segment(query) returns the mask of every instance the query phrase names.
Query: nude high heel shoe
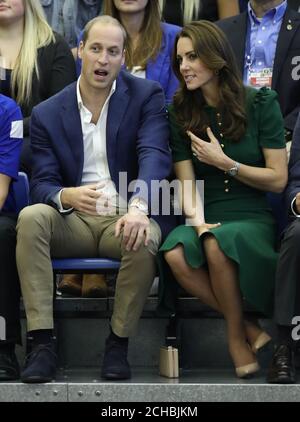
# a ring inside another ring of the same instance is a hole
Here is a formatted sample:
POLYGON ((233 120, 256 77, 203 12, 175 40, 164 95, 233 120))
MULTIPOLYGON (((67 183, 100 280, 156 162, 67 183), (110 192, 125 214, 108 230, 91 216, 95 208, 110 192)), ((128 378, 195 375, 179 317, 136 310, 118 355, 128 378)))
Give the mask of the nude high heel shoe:
POLYGON ((235 369, 237 377, 240 378, 244 378, 244 379, 252 377, 254 374, 260 370, 259 364, 256 362, 254 362, 240 367, 236 367, 235 369))
POLYGON ((259 350, 266 346, 272 339, 267 333, 263 331, 257 338, 253 344, 251 348, 253 353, 256 354, 257 354, 259 350))

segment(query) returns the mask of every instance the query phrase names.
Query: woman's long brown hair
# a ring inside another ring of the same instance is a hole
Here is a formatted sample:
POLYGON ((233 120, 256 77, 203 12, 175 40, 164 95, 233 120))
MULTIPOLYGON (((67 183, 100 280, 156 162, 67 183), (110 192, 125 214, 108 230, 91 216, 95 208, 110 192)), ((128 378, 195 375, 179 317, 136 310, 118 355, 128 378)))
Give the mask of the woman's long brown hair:
MULTIPOLYGON (((141 66, 144 70, 148 62, 156 58, 161 48, 163 35, 161 25, 161 15, 159 3, 159 0, 148 0, 145 11, 144 21, 141 30, 139 42, 134 50, 129 35, 127 36, 127 40, 125 48, 125 63, 128 69, 132 69, 135 66, 141 66)), ((105 15, 109 15, 117 19, 122 23, 118 9, 116 8, 113 0, 104 0, 102 8, 102 13, 105 15)))
POLYGON ((202 20, 185 25, 181 32, 177 35, 173 57, 173 69, 180 82, 180 86, 174 97, 174 107, 178 122, 184 131, 189 130, 199 135, 204 134, 209 123, 208 117, 204 109, 205 101, 200 89, 193 90, 188 90, 185 82, 180 72, 180 66, 177 56, 177 43, 180 37, 187 37, 192 41, 194 52, 199 58, 209 69, 218 74, 219 96, 219 103, 217 107, 222 117, 222 132, 225 137, 234 141, 239 141, 245 132, 246 124, 245 88, 230 45, 224 33, 214 24, 208 21, 202 20))

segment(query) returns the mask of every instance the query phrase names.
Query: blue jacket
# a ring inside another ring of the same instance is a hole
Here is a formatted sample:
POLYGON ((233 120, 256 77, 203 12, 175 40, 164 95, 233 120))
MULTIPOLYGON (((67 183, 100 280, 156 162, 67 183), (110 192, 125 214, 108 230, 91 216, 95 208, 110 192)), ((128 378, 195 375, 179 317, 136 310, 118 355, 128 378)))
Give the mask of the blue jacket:
MULTIPOLYGON (((16 104, 14 100, 3 95, 0 95, 0 173, 9 176, 11 179, 16 180, 18 175, 19 162, 23 137, 23 119, 20 107, 16 104)), ((12 185, 11 185, 4 205, 2 211, 12 212, 15 211, 15 201, 13 195, 12 185)))
POLYGON ((146 78, 151 80, 158 81, 161 85, 164 91, 166 99, 167 104, 170 104, 172 102, 173 96, 178 87, 179 83, 172 69, 172 57, 175 41, 176 36, 181 29, 179 26, 177 26, 165 23, 162 23, 163 33, 163 37, 162 48, 155 61, 150 61, 146 68, 146 78))
MULTIPOLYGON (((156 60, 152 60, 147 64, 146 71, 146 79, 147 79, 159 82, 163 89, 165 94, 166 102, 168 104, 172 102, 173 96, 178 87, 179 83, 172 69, 172 56, 176 35, 181 29, 180 27, 172 24, 162 23, 163 35, 162 46, 156 60)), ((76 62, 77 74, 79 77, 81 70, 81 60, 78 58, 76 62)), ((79 38, 79 43, 82 37, 82 32, 79 38)))
MULTIPOLYGON (((159 181, 168 177, 171 171, 172 165, 171 153, 168 146, 169 130, 164 97, 161 87, 157 83, 134 77, 128 73, 121 71, 117 79, 116 91, 110 99, 108 111, 106 141, 108 165, 112 180, 119 192, 119 173, 123 171, 127 173, 126 187, 135 179, 141 180, 148 188, 146 195, 137 185, 133 193, 128 192, 128 201, 131 196, 136 194, 147 201, 151 212, 151 181, 154 179, 159 181)), ((31 180, 31 197, 33 203, 45 203, 57 207, 52 200, 55 194, 64 187, 80 186, 82 178, 84 160, 83 139, 80 116, 78 108, 75 82, 51 98, 41 103, 33 109, 31 124, 31 137, 33 156, 33 168, 31 180)), ((167 234, 174 224, 173 219, 168 216, 152 216, 160 225, 163 235, 167 234)), ((120 182, 124 183, 124 176, 120 182)))

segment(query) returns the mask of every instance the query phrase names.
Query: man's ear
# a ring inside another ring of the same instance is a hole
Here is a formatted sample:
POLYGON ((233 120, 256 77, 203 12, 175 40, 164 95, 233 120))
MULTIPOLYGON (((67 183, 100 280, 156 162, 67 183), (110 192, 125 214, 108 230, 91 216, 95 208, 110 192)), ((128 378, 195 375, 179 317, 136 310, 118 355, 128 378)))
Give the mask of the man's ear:
POLYGON ((80 41, 80 43, 78 49, 78 56, 81 60, 82 58, 82 53, 84 48, 84 44, 83 41, 80 41))
POLYGON ((125 55, 126 51, 124 48, 122 55, 122 67, 125 63, 125 55))

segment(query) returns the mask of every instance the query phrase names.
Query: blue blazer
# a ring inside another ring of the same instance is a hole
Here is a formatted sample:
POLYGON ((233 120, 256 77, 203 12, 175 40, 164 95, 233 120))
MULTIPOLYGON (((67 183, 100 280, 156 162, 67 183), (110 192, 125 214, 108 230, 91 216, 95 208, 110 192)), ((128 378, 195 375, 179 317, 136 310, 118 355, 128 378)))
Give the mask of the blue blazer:
POLYGON ((158 81, 161 85, 164 91, 166 99, 167 104, 171 104, 175 92, 179 86, 179 82, 172 69, 172 60, 173 50, 175 46, 175 40, 176 36, 182 28, 173 24, 162 23, 163 37, 162 46, 160 51, 158 55, 154 61, 153 60, 148 63, 146 69, 146 78, 151 80, 158 81))
MULTIPOLYGON (((181 27, 166 23, 161 23, 163 32, 163 36, 161 49, 155 60, 151 60, 147 65, 146 70, 146 79, 148 79, 159 82, 164 91, 167 104, 172 103, 173 96, 179 85, 179 83, 172 69, 172 57, 176 36, 181 29, 181 27)), ((79 76, 81 72, 81 59, 77 58, 76 63, 77 75, 79 76)), ((82 38, 82 32, 79 38, 79 43, 82 38)))
MULTIPOLYGON (((150 183, 152 179, 159 180, 165 179, 170 175, 172 164, 171 154, 168 146, 169 132, 164 96, 161 88, 158 83, 134 77, 122 70, 117 79, 116 91, 112 96, 109 103, 107 122, 106 142, 108 163, 112 180, 119 192, 119 172, 127 172, 127 180, 123 176, 122 183, 126 180, 126 186, 135 179, 143 181, 148 187, 147 196, 137 185, 133 193, 128 192, 128 200, 135 194, 145 199, 148 203, 150 211, 151 197, 150 183)), ((31 182, 31 195, 33 203, 45 203, 57 207, 51 198, 64 187, 70 187, 79 186, 82 178, 84 158, 83 137, 76 93, 76 83, 73 83, 56 95, 41 103, 33 109, 31 124, 31 139, 33 155, 33 168, 31 182)), ((160 226, 164 237, 174 225, 174 219, 167 216, 153 216, 160 226)))

